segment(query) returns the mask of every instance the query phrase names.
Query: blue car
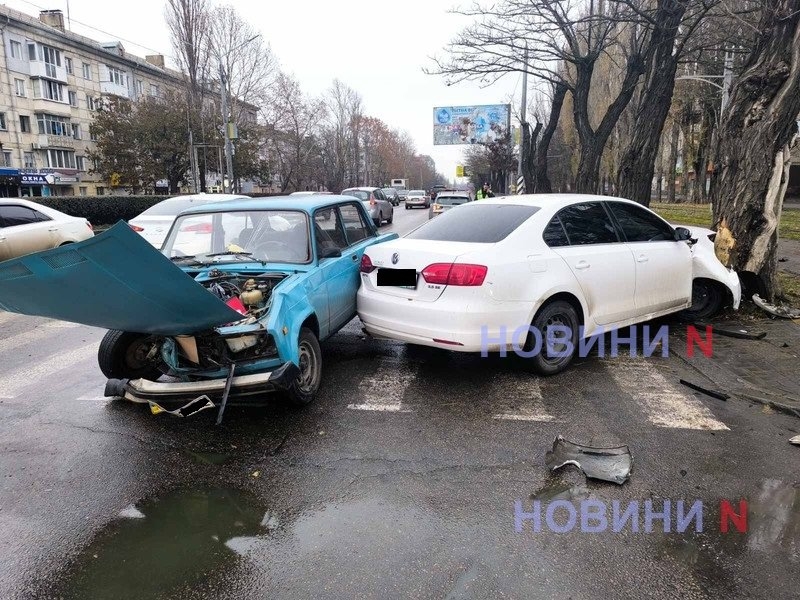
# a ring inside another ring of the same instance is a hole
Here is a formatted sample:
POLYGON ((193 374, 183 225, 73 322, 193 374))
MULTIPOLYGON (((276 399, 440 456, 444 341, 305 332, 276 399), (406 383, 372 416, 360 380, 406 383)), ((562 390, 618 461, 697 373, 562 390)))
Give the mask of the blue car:
POLYGON ((297 196, 228 201, 189 208, 177 217, 160 252, 122 221, 90 240, 0 263, 0 308, 12 312, 53 318, 110 329, 99 346, 99 367, 109 380, 105 394, 150 404, 153 409, 188 400, 221 403, 220 418, 226 402, 249 403, 272 391, 283 392, 296 406, 309 403, 320 386, 322 363, 319 341, 332 336, 355 316, 361 258, 367 246, 398 237, 395 233, 380 236, 361 202, 349 196, 297 196))

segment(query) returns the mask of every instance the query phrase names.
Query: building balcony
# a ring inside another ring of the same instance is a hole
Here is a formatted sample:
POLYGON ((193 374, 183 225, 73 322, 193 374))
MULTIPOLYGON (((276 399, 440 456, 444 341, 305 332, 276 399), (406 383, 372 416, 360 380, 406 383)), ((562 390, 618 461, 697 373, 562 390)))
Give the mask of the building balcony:
POLYGON ((63 83, 67 83, 67 73, 65 67, 39 61, 32 61, 30 64, 30 76, 34 78, 45 78, 58 81, 63 83))
POLYGON ((112 95, 128 99, 130 98, 130 93, 128 87, 111 81, 101 81, 100 86, 101 94, 108 95, 112 95))
POLYGON ((54 148, 74 150, 75 148, 75 141, 72 137, 51 135, 47 134, 39 134, 37 141, 33 143, 34 149, 45 149, 54 148))

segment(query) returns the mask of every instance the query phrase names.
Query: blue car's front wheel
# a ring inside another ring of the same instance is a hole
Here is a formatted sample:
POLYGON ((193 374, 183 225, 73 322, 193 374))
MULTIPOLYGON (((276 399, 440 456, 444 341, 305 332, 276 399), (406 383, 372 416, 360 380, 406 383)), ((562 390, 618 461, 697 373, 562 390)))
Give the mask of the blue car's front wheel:
POLYGON ((289 401, 294 405, 301 406, 309 404, 313 399, 315 394, 320 387, 322 370, 322 355, 319 343, 313 332, 307 328, 301 328, 298 342, 299 356, 299 373, 297 377, 291 384, 288 390, 289 401))

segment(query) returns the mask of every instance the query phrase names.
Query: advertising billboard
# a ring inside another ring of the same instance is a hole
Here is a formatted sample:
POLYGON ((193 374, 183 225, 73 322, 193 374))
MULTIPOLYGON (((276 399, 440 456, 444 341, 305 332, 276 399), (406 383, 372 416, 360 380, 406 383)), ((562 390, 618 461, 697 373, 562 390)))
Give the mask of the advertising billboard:
POLYGON ((487 143, 507 135, 510 129, 511 106, 507 104, 496 105, 434 107, 433 114, 434 145, 455 145, 481 143, 487 143))

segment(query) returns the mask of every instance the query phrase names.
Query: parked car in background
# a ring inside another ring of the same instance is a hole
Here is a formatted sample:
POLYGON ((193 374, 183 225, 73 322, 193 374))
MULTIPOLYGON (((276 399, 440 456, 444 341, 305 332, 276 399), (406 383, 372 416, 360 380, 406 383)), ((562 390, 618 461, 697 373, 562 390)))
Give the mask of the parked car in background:
POLYGON ((304 405, 311 401, 322 380, 322 357, 319 342, 331 336, 355 316, 360 259, 367 246, 398 237, 393 233, 378 235, 362 203, 350 197, 335 196, 281 197, 213 203, 188 209, 177 218, 160 253, 122 222, 90 241, 11 261, 9 277, 0 284, 0 309, 75 322, 109 329, 98 350, 99 367, 109 380, 105 394, 151 404, 154 409, 170 405, 179 409, 204 396, 216 407, 230 388, 230 398, 239 403, 263 402, 269 392, 283 392, 293 404, 304 405), (207 225, 213 233, 200 239, 205 245, 200 252, 197 243, 178 234, 197 224, 207 225), (163 372, 177 379, 157 381, 163 372), (292 225, 289 229, 275 229, 277 223, 292 225), (331 214, 327 221, 320 218, 322 212, 331 214))
POLYGON ((410 209, 414 207, 419 207, 430 208, 430 197, 425 190, 412 190, 408 192, 405 204, 405 209, 410 209))
POLYGON ((471 197, 470 193, 466 191, 450 190, 442 190, 437 196, 429 210, 429 219, 439 215, 451 208, 471 201, 471 197))
POLYGON ((406 189, 398 189, 397 192, 399 197, 401 201, 405 201, 408 195, 408 190, 406 189))
POLYGON ((94 236, 93 227, 87 219, 72 216, 34 202, 18 198, 0 199, 0 261, 6 260, 72 243, 83 241, 94 236))
POLYGON ((457 206, 401 238, 368 248, 362 260, 358 312, 368 335, 463 352, 510 352, 522 345, 535 372, 546 375, 558 373, 570 365, 581 339, 684 310, 690 318, 709 314, 709 305, 696 291, 712 288, 737 310, 742 295, 738 275, 718 261, 711 243, 700 243, 689 228, 674 228, 655 213, 632 201, 604 196, 569 194, 545 194, 486 199, 457 206), (408 281, 408 285, 377 285, 380 276, 386 281, 408 281), (547 327, 560 326, 555 340, 548 336, 547 327))
POLYGON ((434 201, 438 196, 438 194, 446 189, 446 186, 439 184, 433 186, 432 187, 429 194, 431 201, 434 201))
POLYGON ((184 195, 170 198, 156 204, 128 222, 129 226, 143 237, 155 247, 160 248, 178 214, 189 208, 215 202, 219 202, 232 200, 249 199, 246 195, 214 194, 198 193, 200 194, 184 195))
POLYGON ((393 205, 387 198, 381 188, 371 187, 355 187, 343 190, 340 194, 357 198, 362 201, 365 207, 369 213, 376 227, 380 227, 385 220, 390 225, 393 221, 393 205))
POLYGON ((399 206, 400 202, 400 197, 396 188, 382 188, 382 190, 386 196, 389 202, 394 206, 399 206))

